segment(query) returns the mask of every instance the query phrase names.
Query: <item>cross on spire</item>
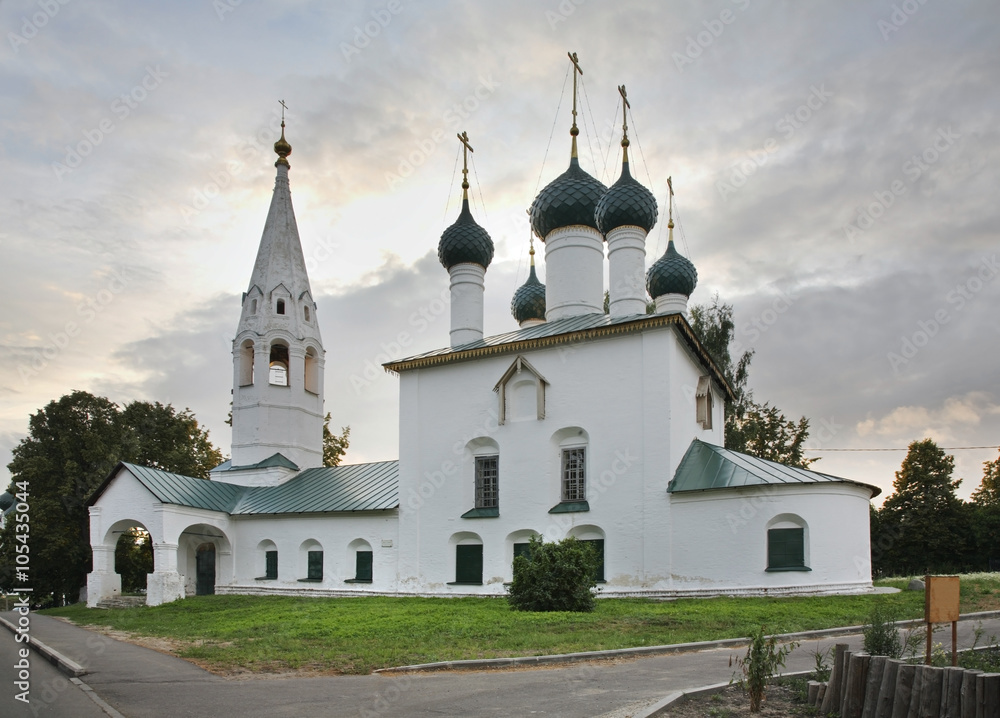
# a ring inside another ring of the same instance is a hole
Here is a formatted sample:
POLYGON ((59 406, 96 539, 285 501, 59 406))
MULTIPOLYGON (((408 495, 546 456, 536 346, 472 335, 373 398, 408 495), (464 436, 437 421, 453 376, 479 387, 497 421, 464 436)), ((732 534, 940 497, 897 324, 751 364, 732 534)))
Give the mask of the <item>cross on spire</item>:
POLYGON ((282 124, 284 121, 284 115, 285 111, 287 108, 287 106, 284 100, 279 100, 279 103, 282 107, 282 114, 281 118, 282 120, 282 124))
POLYGON ((669 212, 668 227, 671 231, 670 238, 672 242, 672 231, 674 227, 672 216, 672 204, 674 193, 672 186, 672 177, 667 177, 668 193, 668 198, 669 212))
POLYGON ((474 152, 474 150, 469 143, 468 133, 464 131, 456 136, 463 145, 463 179, 462 183, 463 193, 463 200, 467 200, 469 185, 467 177, 468 173, 468 152, 474 152))
POLYGON ((576 138, 579 133, 576 121, 577 115, 577 77, 578 73, 582 77, 583 71, 578 62, 578 57, 576 52, 568 52, 568 56, 573 65, 573 100, 572 109, 573 123, 570 132, 572 139, 572 152, 571 156, 575 158, 578 156, 577 151, 577 142, 576 138))
POLYGON ((626 86, 622 85, 617 88, 622 98, 623 106, 623 137, 621 141, 621 145, 623 149, 623 161, 628 162, 627 150, 630 144, 627 135, 627 113, 630 108, 630 104, 627 98, 626 86))

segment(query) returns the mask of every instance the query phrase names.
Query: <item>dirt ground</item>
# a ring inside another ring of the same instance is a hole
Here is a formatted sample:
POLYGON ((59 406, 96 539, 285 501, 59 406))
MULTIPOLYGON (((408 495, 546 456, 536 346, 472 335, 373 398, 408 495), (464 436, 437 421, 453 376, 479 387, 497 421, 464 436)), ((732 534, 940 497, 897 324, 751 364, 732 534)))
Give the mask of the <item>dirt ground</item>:
POLYGON ((769 686, 760 713, 750 713, 748 697, 736 686, 732 686, 718 693, 692 698, 671 709, 664 714, 675 718, 748 718, 752 717, 771 718, 790 716, 813 716, 816 712, 805 704, 798 701, 794 690, 786 684, 769 686))

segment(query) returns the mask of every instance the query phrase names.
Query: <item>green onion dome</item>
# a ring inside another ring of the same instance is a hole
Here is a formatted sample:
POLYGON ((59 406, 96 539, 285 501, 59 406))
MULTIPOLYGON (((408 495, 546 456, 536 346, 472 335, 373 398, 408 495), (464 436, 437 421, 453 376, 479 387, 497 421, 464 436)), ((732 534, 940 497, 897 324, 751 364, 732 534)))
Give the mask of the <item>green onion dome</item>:
POLYGON ((537 277, 534 264, 532 263, 527 281, 515 291, 511 304, 511 313, 519 324, 529 320, 545 320, 546 308, 546 300, 545 285, 540 282, 537 277))
POLYGON ((444 231, 439 242, 438 257, 443 266, 447 269, 461 263, 475 263, 486 269, 494 257, 494 245, 488 233, 474 219, 469 208, 469 202, 467 198, 463 200, 462 210, 456 222, 444 231))
POLYGON ((646 281, 647 290, 654 299, 660 296, 668 294, 680 294, 690 297, 697 284, 697 270, 691 262, 677 251, 671 238, 664 255, 653 264, 647 272, 646 281))
POLYGON ((545 237, 554 230, 575 225, 587 226, 598 229, 595 214, 596 205, 607 189, 604 185, 581 168, 577 157, 572 157, 568 170, 554 180, 539 192, 530 207, 530 222, 535 234, 544 241, 545 237))
POLYGON ((605 236, 614 229, 624 226, 638 226, 648 233, 655 224, 658 216, 657 203, 653 193, 630 175, 627 157, 622 165, 621 176, 602 196, 596 206, 596 219, 598 228, 605 236))

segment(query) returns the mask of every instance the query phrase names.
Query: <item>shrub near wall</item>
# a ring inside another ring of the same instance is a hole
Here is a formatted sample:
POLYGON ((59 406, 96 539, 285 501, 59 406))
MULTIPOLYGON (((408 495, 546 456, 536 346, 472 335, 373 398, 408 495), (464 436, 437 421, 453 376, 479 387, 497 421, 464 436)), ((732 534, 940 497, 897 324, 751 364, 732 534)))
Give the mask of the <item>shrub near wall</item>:
POLYGON ((545 543, 537 537, 531 537, 527 556, 517 556, 513 563, 513 581, 508 587, 508 601, 514 610, 529 611, 563 611, 586 612, 593 611, 595 604, 594 590, 600 565, 600 558, 594 546, 570 537, 559 542, 545 543))

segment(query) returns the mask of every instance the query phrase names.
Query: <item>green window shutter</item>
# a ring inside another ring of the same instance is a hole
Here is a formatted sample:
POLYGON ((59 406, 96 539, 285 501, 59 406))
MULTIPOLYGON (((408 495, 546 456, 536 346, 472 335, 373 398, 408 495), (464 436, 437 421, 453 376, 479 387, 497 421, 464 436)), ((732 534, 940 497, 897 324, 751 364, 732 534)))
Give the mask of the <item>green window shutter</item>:
POLYGON ((356 551, 356 570, 355 581, 371 581, 373 574, 373 551, 356 551))
POLYGON ((456 583, 482 584, 483 559, 483 547, 480 543, 476 545, 456 545, 456 583))
POLYGON ((594 539, 592 540, 583 540, 582 543, 590 544, 596 547, 600 560, 598 568, 594 579, 600 582, 605 582, 604 539, 594 539))
POLYGON ((768 569, 799 568, 805 567, 804 556, 804 530, 800 528, 781 528, 768 530, 768 569))
POLYGON ((270 579, 277 579, 278 575, 278 553, 276 550, 266 551, 266 565, 265 578, 270 579))
POLYGON ((323 551, 308 551, 308 567, 307 578, 311 580, 322 580, 323 576, 323 551))
POLYGON ((513 546, 513 554, 514 558, 522 556, 529 560, 531 559, 530 543, 515 543, 513 546))

